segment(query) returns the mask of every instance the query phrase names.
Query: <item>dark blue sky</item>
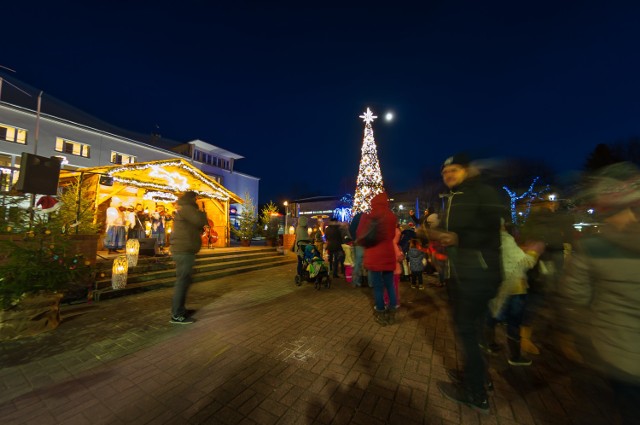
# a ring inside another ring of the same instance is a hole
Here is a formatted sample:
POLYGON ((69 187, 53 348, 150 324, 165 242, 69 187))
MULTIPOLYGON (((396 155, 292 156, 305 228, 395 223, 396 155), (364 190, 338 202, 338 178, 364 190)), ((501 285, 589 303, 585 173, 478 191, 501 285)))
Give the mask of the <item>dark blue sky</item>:
POLYGON ((467 150, 477 155, 542 158, 559 171, 580 168, 595 145, 640 135, 640 111, 639 2, 594 1, 439 1, 413 2, 323 2, 308 6, 274 6, 277 2, 231 2, 234 6, 220 7, 209 1, 151 2, 55 2, 4 5, 0 63, 17 71, 16 77, 103 120, 134 131, 150 134, 158 124, 161 135, 180 141, 199 138, 247 157, 236 164, 239 170, 261 178, 261 203, 305 195, 340 195, 354 190, 364 128, 358 117, 368 106, 380 116, 390 109, 397 117, 391 125, 379 119, 373 125, 387 190, 395 191, 413 188, 423 169, 438 170, 443 159, 456 151, 467 150))

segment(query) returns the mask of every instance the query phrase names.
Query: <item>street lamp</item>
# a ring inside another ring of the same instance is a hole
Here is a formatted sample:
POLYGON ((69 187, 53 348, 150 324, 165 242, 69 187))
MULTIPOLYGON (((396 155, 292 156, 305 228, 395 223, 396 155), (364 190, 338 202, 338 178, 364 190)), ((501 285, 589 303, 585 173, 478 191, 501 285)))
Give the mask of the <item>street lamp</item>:
MULTIPOLYGON (((285 207, 285 223, 283 235, 287 234, 288 232, 288 201, 284 201, 283 204, 285 207)), ((284 244, 284 235, 283 237, 283 246, 284 244)))

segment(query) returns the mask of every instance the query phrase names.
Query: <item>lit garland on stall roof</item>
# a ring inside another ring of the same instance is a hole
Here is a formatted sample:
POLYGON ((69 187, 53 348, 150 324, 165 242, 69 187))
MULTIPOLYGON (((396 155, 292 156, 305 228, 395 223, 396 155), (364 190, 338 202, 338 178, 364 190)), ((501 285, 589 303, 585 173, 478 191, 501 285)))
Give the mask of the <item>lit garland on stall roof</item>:
POLYGON ((376 195, 384 191, 383 181, 378 158, 376 145, 371 124, 378 116, 374 116, 371 110, 368 107, 366 112, 360 116, 365 121, 365 126, 363 144, 361 150, 361 158, 357 180, 356 190, 353 202, 353 207, 351 213, 354 215, 360 212, 369 212, 371 209, 371 199, 376 195))
MULTIPOLYGON (((166 174, 162 167, 169 166, 177 166, 191 174, 191 176, 210 187, 213 191, 202 191, 190 189, 198 195, 205 197, 212 198, 224 201, 229 200, 230 196, 222 192, 217 188, 212 185, 210 181, 206 180, 198 173, 181 161, 169 162, 159 164, 155 163, 151 163, 140 165, 132 165, 124 166, 110 170, 107 174, 120 183, 132 185, 145 188, 167 191, 183 191, 189 188, 188 184, 179 184, 175 186, 163 185, 115 176, 116 173, 128 171, 143 171, 149 169, 158 176, 162 175, 163 171, 166 174)), ((166 176, 174 178, 177 176, 166 176)))
POLYGON ((167 192, 149 191, 144 194, 143 199, 148 200, 159 201, 163 201, 174 202, 178 200, 177 196, 172 193, 167 192))

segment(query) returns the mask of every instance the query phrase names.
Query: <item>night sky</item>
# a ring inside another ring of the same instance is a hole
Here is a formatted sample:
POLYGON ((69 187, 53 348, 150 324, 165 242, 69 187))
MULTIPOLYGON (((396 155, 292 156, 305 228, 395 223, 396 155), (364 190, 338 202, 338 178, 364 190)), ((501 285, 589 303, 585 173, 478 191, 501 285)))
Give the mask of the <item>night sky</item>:
POLYGON ((640 135, 640 2, 593 1, 441 1, 411 2, 295 2, 296 6, 274 6, 280 2, 225 2, 235 6, 213 6, 216 1, 132 2, 22 2, 3 3, 0 64, 17 71, 2 76, 14 77, 114 125, 145 134, 155 131, 180 143, 198 138, 246 157, 235 164, 238 170, 261 178, 260 203, 297 197, 354 193, 364 126, 358 117, 369 106, 380 118, 373 124, 386 190, 401 191, 415 187, 423 170, 437 170, 444 159, 457 151, 469 151, 473 156, 542 158, 559 172, 580 168, 597 143, 609 143, 640 135), (381 118, 390 110, 397 118, 389 124, 381 118))

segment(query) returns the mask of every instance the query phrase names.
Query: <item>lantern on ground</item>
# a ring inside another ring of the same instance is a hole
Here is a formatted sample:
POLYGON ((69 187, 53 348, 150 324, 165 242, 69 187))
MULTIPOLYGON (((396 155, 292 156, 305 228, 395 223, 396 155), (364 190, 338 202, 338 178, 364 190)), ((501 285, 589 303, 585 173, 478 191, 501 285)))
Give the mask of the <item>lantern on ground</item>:
POLYGON ((128 263, 128 267, 134 267, 137 265, 138 259, 139 254, 140 244, 138 239, 129 239, 126 244, 126 255, 128 263))
POLYGON ((128 261, 126 256, 123 255, 115 257, 113 265, 112 270, 112 289, 123 289, 126 285, 128 270, 128 261))

